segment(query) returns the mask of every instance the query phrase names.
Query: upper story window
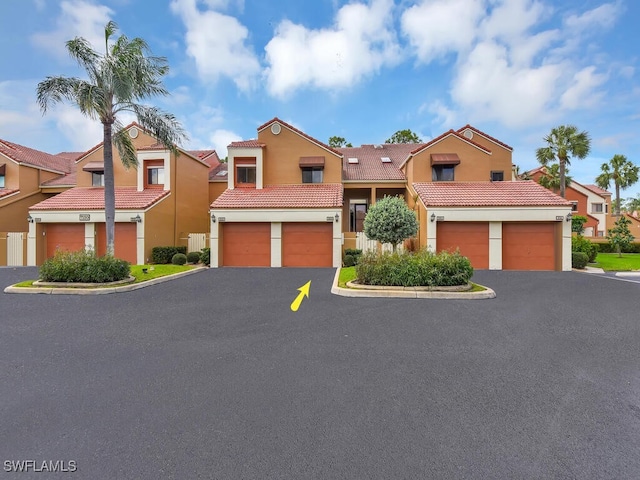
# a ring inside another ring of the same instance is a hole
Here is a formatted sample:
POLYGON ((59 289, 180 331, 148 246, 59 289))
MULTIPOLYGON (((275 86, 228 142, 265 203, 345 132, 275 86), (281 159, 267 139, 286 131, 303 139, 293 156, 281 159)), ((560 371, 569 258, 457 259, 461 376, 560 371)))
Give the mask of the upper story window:
POLYGON ((605 209, 604 211, 603 204, 601 203, 592 203, 592 213, 604 213, 605 209))
POLYGON ((491 181, 504 181, 504 171, 491 171, 491 175, 490 177, 491 181))
POLYGON ((99 187, 104 186, 104 172, 102 171, 94 171, 96 172, 91 172, 92 176, 92 186, 94 186, 99 187))
POLYGON ((160 188, 164 187, 165 180, 164 169, 164 160, 149 160, 144 162, 145 170, 145 188, 160 188))
POLYGON ((572 206, 572 211, 574 212, 578 211, 578 203, 577 201, 573 201, 571 202, 572 206))
POLYGON ((323 167, 302 167, 302 183, 323 183, 323 167))
POLYGON ((454 181, 454 165, 432 165, 432 181, 454 181))
POLYGON ((256 159, 252 157, 240 157, 235 159, 235 186, 255 188, 257 180, 257 176, 256 159))
POLYGON ((0 188, 4 188, 5 186, 5 178, 6 164, 2 164, 1 166, 0 164, 0 188))

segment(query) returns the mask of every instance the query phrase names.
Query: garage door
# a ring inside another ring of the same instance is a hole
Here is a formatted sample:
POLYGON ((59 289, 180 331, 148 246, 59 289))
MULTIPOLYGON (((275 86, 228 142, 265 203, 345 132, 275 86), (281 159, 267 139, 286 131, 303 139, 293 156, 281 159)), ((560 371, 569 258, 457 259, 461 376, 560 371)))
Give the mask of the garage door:
POLYGON ((326 223, 282 223, 282 265, 285 267, 331 267, 333 264, 333 223, 324 222, 326 223))
POLYGON ((556 265, 555 258, 555 222, 530 222, 528 223, 503 223, 502 230, 502 261, 504 270, 555 270, 556 265))
POLYGON ((85 248, 85 224, 81 223, 70 223, 68 224, 48 224, 46 227, 47 258, 53 257, 57 249, 65 251, 78 251, 85 248))
POLYGON ((222 266, 271 267, 271 223, 226 223, 222 225, 222 266))
MULTIPOLYGON (((133 264, 137 264, 137 223, 115 223, 114 256, 127 261, 133 264)), ((96 255, 103 256, 106 252, 106 223, 96 223, 96 255)))
POLYGON ((437 227, 437 237, 436 248, 438 252, 443 250, 454 251, 459 248, 461 254, 469 258, 474 269, 488 269, 489 265, 489 227, 487 222, 438 222, 437 227))

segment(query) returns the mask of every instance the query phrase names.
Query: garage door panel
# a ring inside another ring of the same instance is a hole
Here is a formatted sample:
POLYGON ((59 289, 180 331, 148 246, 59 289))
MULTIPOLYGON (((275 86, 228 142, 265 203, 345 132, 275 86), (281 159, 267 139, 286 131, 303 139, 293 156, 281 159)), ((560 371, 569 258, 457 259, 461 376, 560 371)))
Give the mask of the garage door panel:
POLYGON ((487 269, 489 265, 489 227, 487 222, 439 222, 437 225, 437 251, 454 251, 458 248, 462 255, 469 258, 474 269, 487 269))
POLYGON ((333 264, 333 223, 282 223, 282 263, 284 267, 331 267, 333 264))
POLYGON ((531 222, 527 223, 503 223, 502 231, 503 269, 508 270, 555 270, 556 262, 555 239, 555 223, 549 222, 531 222))
MULTIPOLYGON (((133 264, 137 263, 137 223, 119 222, 115 224, 114 257, 125 260, 133 264)), ((97 223, 95 228, 96 234, 96 255, 101 256, 106 255, 106 223, 97 223)))
POLYGON ((53 257, 57 249, 64 251, 77 251, 85 249, 85 224, 79 223, 70 223, 66 224, 48 224, 46 227, 47 258, 53 257))
POLYGON ((271 223, 226 223, 222 225, 222 266, 271 267, 271 223))

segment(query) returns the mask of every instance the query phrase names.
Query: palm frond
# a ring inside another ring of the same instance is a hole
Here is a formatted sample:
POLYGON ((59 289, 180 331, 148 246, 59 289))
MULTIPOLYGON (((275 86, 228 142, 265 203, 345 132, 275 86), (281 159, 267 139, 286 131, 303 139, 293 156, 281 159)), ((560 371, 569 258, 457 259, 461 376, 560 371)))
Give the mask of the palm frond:
POLYGON ((37 97, 37 101, 42 112, 45 113, 52 104, 60 103, 65 100, 75 103, 76 99, 76 93, 84 81, 80 79, 61 76, 56 76, 52 77, 48 77, 44 80, 38 83, 36 90, 37 97))
POLYGON ((113 130, 114 132, 112 137, 113 145, 117 148, 121 161, 126 168, 138 168, 138 163, 136 149, 128 132, 120 122, 116 120, 113 125, 113 130))
POLYGON ((126 109, 134 112, 141 126, 154 135, 159 141, 170 149, 174 154, 178 154, 177 147, 188 139, 186 133, 175 116, 156 107, 136 104, 128 104, 126 109))

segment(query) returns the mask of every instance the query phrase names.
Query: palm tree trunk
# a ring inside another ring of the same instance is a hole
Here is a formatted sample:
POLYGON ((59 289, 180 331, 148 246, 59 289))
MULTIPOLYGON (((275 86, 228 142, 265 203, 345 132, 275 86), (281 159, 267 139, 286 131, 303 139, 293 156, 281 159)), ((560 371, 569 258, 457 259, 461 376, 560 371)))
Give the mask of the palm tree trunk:
POLYGON ((105 211, 107 254, 114 255, 115 219, 115 196, 114 175, 113 158, 112 135, 112 123, 103 123, 103 130, 104 164, 104 183, 105 211))
POLYGON ((615 216, 619 217, 620 215, 620 185, 618 181, 616 181, 615 184, 616 193, 615 208, 615 216))
POLYGON ((559 168, 560 186, 559 184, 560 192, 560 196, 564 198, 565 196, 565 160, 561 158, 559 158, 559 168))

